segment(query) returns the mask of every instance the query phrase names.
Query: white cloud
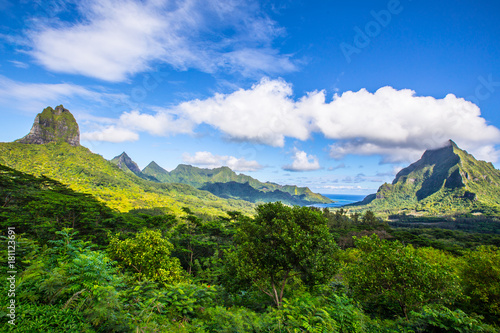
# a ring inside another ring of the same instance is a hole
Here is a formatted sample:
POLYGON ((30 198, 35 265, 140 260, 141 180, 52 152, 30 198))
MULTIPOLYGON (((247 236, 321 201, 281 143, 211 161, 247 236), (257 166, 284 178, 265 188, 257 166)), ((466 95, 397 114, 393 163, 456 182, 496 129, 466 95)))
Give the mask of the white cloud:
POLYGON ((13 64, 15 67, 25 69, 29 68, 29 65, 26 63, 19 61, 13 60, 9 60, 9 62, 13 64))
POLYGON ((294 148, 293 164, 284 166, 283 169, 289 171, 310 171, 317 170, 321 168, 317 157, 312 155, 309 155, 305 152, 294 148))
POLYGON ((101 105, 107 103, 113 103, 128 98, 122 94, 115 94, 91 90, 78 85, 67 83, 50 84, 40 83, 25 83, 12 80, 0 75, 0 102, 5 106, 12 108, 35 113, 39 112, 49 105, 55 106, 67 102, 73 101, 77 98, 83 99, 88 102, 98 103, 101 105))
POLYGON ((137 111, 123 113, 118 120, 118 124, 122 127, 138 131, 145 131, 151 133, 149 134, 160 136, 169 134, 190 133, 192 132, 194 124, 192 120, 177 116, 169 112, 169 110, 162 110, 153 115, 142 113, 142 114, 137 111))
POLYGON ((196 152, 193 156, 187 153, 183 154, 183 162, 190 164, 200 166, 207 168, 215 168, 223 166, 227 166, 234 171, 254 171, 264 168, 256 161, 248 161, 244 158, 238 158, 231 156, 225 156, 215 155, 210 152, 204 151, 196 152))
POLYGON ((160 62, 168 64, 179 70, 194 68, 207 72, 212 72, 224 68, 252 76, 253 72, 278 73, 296 70, 288 56, 283 56, 271 47, 271 42, 283 32, 276 24, 261 12, 257 3, 251 0, 239 2, 210 0, 185 0, 181 1, 153 0, 87 0, 78 5, 80 20, 71 24, 66 22, 55 21, 50 24, 43 22, 38 28, 27 33, 33 45, 31 53, 38 62, 52 71, 84 75, 108 81, 124 81, 131 75, 147 70, 155 63, 160 62))
POLYGON ((92 132, 83 133, 81 138, 90 141, 120 142, 127 141, 135 141, 139 139, 139 132, 147 132, 152 135, 159 136, 164 136, 185 133, 192 133, 193 124, 192 120, 180 118, 175 115, 171 114, 167 111, 163 112, 158 111, 155 115, 143 113, 142 114, 137 111, 126 112, 121 115, 119 119, 115 119, 92 117, 85 114, 85 119, 94 120, 94 124, 102 128, 92 132))
POLYGON ((116 143, 128 141, 136 141, 140 138, 138 134, 126 129, 122 128, 116 128, 115 126, 111 126, 99 131, 89 132, 85 132, 81 134, 81 140, 88 141, 103 141, 116 143))
POLYGON ((364 155, 382 155, 384 162, 392 163, 413 161, 419 158, 425 149, 437 148, 444 145, 448 139, 452 139, 461 147, 469 150, 488 160, 495 161, 498 155, 493 144, 500 142, 500 131, 496 127, 488 125, 475 104, 450 94, 441 100, 429 96, 419 97, 411 89, 397 90, 388 86, 371 93, 363 89, 357 92, 347 91, 340 96, 336 94, 332 101, 327 104, 324 90, 312 92, 297 101, 292 100, 292 86, 281 80, 264 79, 247 90, 240 89, 231 94, 225 95, 218 94, 212 98, 187 102, 178 106, 177 113, 186 115, 194 121, 211 125, 235 140, 246 140, 276 146, 283 147, 286 137, 302 140, 307 140, 314 131, 336 141, 331 147, 331 157, 340 159, 349 154, 364 155))
POLYGON ((117 126, 138 132, 144 131, 154 135, 164 135, 195 132, 198 125, 206 124, 220 131, 229 139, 237 141, 246 141, 278 147, 284 147, 286 138, 308 140, 313 133, 320 133, 334 142, 330 145, 330 157, 340 159, 347 155, 380 155, 384 163, 405 163, 417 160, 425 150, 441 147, 450 139, 479 158, 494 162, 500 157, 500 153, 494 148, 500 141, 500 131, 496 126, 488 125, 475 104, 450 94, 441 99, 428 96, 416 96, 415 92, 407 89, 397 90, 388 86, 371 93, 364 89, 355 92, 349 91, 335 97, 328 103, 324 91, 311 92, 297 100, 292 99, 293 93, 292 86, 283 80, 272 80, 265 78, 248 89, 239 89, 229 94, 215 94, 212 98, 191 100, 169 108, 153 108, 155 115, 135 111, 124 113, 117 121, 117 126))
POLYGON ((290 97, 292 93, 292 86, 281 80, 274 80, 264 79, 247 90, 240 89, 228 95, 218 94, 211 98, 186 102, 179 105, 178 111, 200 124, 204 123, 212 126, 220 130, 234 140, 250 141, 280 147, 284 146, 285 137, 291 137, 303 140, 308 139, 310 134, 307 116, 295 108, 294 102, 290 97))
MULTIPOLYGON (((320 92, 304 101, 302 106, 311 111, 314 126, 328 138, 340 140, 331 146, 331 157, 340 158, 348 154, 367 155, 384 155, 384 162, 395 162, 412 161, 418 158, 425 149, 442 147, 450 138, 461 147, 479 153, 480 149, 494 151, 494 144, 500 142, 500 131, 495 127, 487 124, 476 105, 450 94, 442 99, 427 96, 423 97, 416 96, 414 90, 397 90, 391 87, 384 87, 371 94, 364 89, 357 92, 346 92, 340 96, 336 95, 331 103, 324 103, 324 93, 320 92)), ((490 159, 496 156, 489 154, 490 159)))

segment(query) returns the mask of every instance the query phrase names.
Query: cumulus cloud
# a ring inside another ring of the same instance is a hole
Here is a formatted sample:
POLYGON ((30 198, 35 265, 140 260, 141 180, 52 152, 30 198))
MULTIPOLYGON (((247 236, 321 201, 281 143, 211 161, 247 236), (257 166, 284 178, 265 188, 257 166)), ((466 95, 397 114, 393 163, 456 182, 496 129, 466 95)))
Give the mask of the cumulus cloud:
POLYGON ((180 117, 171 113, 167 110, 162 110, 153 115, 147 114, 136 111, 126 112, 121 115, 118 121, 120 127, 126 128, 138 131, 144 131, 150 133, 150 134, 159 136, 171 134, 190 133, 192 132, 194 124, 192 120, 184 117, 180 117))
POLYGON ((89 132, 85 132, 81 134, 81 140, 90 141, 103 141, 116 143, 128 141, 136 141, 140 138, 138 134, 126 129, 122 128, 116 128, 115 126, 111 126, 99 131, 89 132))
POLYGON ((207 168, 215 168, 223 166, 227 166, 235 171, 255 171, 259 170, 263 168, 257 161, 248 161, 244 158, 238 158, 231 156, 227 156, 215 155, 210 152, 205 151, 201 151, 191 155, 188 153, 183 154, 183 162, 190 164, 200 166, 207 168))
MULTIPOLYGON (((417 96, 414 91, 406 89, 398 90, 388 86, 371 93, 364 88, 356 92, 348 91, 336 96, 327 103, 325 91, 313 91, 298 99, 293 99, 293 87, 283 80, 265 78, 248 89, 239 89, 229 94, 216 94, 210 98, 187 101, 167 109, 156 109, 156 113, 150 114, 135 111, 123 114, 117 122, 119 126, 135 131, 143 131, 158 135, 195 132, 198 125, 205 124, 218 130, 231 140, 246 141, 278 147, 284 147, 286 138, 306 140, 314 133, 320 133, 334 142, 329 146, 331 158, 340 159, 347 155, 380 155, 384 163, 405 163, 414 161, 420 157, 425 150, 441 147, 450 139, 479 158, 495 162, 500 156, 494 145, 500 143, 500 129, 488 124, 475 104, 450 94, 441 99, 428 96, 417 96)), ((314 161, 309 158, 308 163, 314 166, 314 161)))
POLYGON ((251 76, 255 73, 279 73, 296 70, 288 55, 281 55, 271 47, 272 41, 283 33, 276 23, 263 14, 257 3, 251 0, 241 2, 210 0, 185 0, 179 1, 155 0, 88 0, 80 3, 77 7, 80 20, 76 22, 53 21, 50 25, 44 22, 28 33, 32 48, 31 54, 41 64, 52 71, 84 75, 108 81, 124 81, 131 75, 147 70, 155 63, 166 63, 178 70, 194 68, 210 73, 222 69, 239 72, 251 76))
POLYGON ((327 138, 334 139, 335 143, 330 146, 330 154, 333 158, 340 159, 349 154, 362 155, 379 155, 383 157, 383 162, 392 163, 413 161, 419 158, 424 150, 441 147, 450 139, 483 159, 495 161, 499 155, 493 144, 500 142, 500 130, 494 126, 488 125, 475 104, 450 94, 441 99, 428 96, 416 96, 415 92, 409 89, 397 90, 388 86, 371 93, 364 89, 355 92, 349 91, 339 95, 335 95, 332 101, 326 102, 325 91, 312 92, 296 101, 291 99, 293 91, 291 85, 281 80, 264 79, 247 90, 239 90, 229 95, 220 95, 204 100, 198 100, 182 103, 178 111, 199 123, 206 123, 220 130, 231 138, 239 140, 247 140, 282 147, 286 137, 302 140, 308 139, 313 132, 321 133, 327 138))
POLYGON ((314 126, 328 138, 339 140, 331 148, 331 157, 340 158, 348 154, 367 155, 384 155, 384 162, 399 162, 415 160, 422 154, 423 150, 442 147, 449 138, 455 140, 459 146, 477 152, 481 149, 492 152, 495 143, 500 142, 500 131, 495 127, 487 124, 481 116, 479 108, 474 104, 451 94, 442 99, 426 96, 416 96, 415 92, 407 89, 397 90, 391 87, 382 87, 373 94, 363 89, 357 92, 345 92, 341 96, 335 95, 332 102, 326 104, 324 93, 318 92, 303 101, 303 107, 307 108, 312 114, 314 126))
POLYGON ((321 168, 317 157, 312 155, 308 155, 306 152, 298 150, 295 147, 294 152, 293 161, 291 165, 287 165, 283 167, 284 170, 291 171, 312 171, 317 170, 321 168))
POLYGON ((146 132, 152 135, 159 136, 164 136, 187 133, 192 133, 194 122, 189 119, 181 118, 174 114, 171 114, 167 109, 165 112, 159 111, 164 109, 158 109, 157 113, 153 115, 139 112, 135 110, 130 112, 125 112, 117 119, 101 118, 85 115, 86 119, 94 120, 94 123, 101 124, 99 130, 82 134, 82 137, 89 141, 101 141, 112 142, 135 141, 139 139, 139 132, 146 132))
POLYGON ((295 103, 290 97, 292 93, 292 87, 283 80, 270 80, 265 78, 247 90, 241 89, 229 94, 217 94, 211 98, 186 102, 179 105, 178 112, 187 116, 199 124, 204 123, 212 126, 220 130, 233 140, 250 141, 275 146, 284 147, 285 137, 291 137, 303 140, 308 139, 310 134, 307 115, 295 108, 295 103))

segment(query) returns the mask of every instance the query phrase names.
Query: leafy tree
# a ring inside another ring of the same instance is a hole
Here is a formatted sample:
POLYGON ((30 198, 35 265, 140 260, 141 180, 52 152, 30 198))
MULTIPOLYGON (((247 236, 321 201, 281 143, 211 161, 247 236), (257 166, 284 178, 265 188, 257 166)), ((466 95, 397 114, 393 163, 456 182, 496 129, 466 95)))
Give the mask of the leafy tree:
POLYGON ((222 273, 223 261, 223 250, 231 247, 237 223, 236 220, 242 215, 237 212, 227 212, 228 217, 220 216, 216 219, 200 218, 198 214, 195 215, 189 208, 184 207, 184 211, 187 215, 183 216, 174 226, 169 233, 169 239, 175 247, 171 255, 179 258, 182 266, 196 281, 211 284, 217 284, 222 273))
POLYGON ((375 234, 370 237, 363 237, 356 240, 356 246, 360 251, 356 261, 347 265, 344 270, 344 274, 355 297, 375 307, 381 307, 386 314, 388 310, 398 312, 407 318, 410 311, 419 309, 422 305, 431 302, 440 302, 453 300, 458 291, 454 289, 459 277, 449 270, 450 266, 440 263, 431 257, 438 256, 429 253, 436 250, 418 251, 410 245, 406 246, 397 241, 393 242, 382 240, 375 234))
POLYGON ((108 250, 113 258, 117 259, 124 266, 132 270, 136 275, 139 280, 144 279, 160 282, 166 285, 184 280, 184 273, 181 267, 178 259, 170 256, 173 246, 168 240, 164 239, 159 231, 145 230, 135 235, 135 238, 129 238, 121 241, 118 236, 112 236, 108 248, 108 250))
POLYGON ((363 224, 372 225, 380 223, 378 219, 376 217, 374 213, 370 210, 369 210, 367 211, 366 211, 362 218, 362 222, 363 224))
POLYGON ((468 252, 464 257, 465 261, 461 274, 465 293, 469 298, 469 307, 476 312, 485 315, 491 320, 499 324, 500 312, 500 249, 494 246, 480 246, 477 250, 468 252))
POLYGON ((172 239, 175 245, 176 253, 181 260, 181 264, 186 268, 188 274, 192 274, 193 267, 196 259, 205 252, 207 246, 211 245, 202 229, 203 220, 195 215, 188 207, 183 207, 183 210, 187 215, 183 217, 182 221, 176 225, 172 239))
POLYGON ((309 286, 325 282, 330 279, 338 267, 333 260, 333 254, 337 247, 328 230, 327 221, 321 212, 298 206, 289 207, 278 202, 259 205, 256 210, 257 214, 254 219, 243 218, 235 239, 236 250, 232 255, 232 260, 237 267, 236 272, 240 277, 248 279, 263 292, 271 297, 277 308, 281 306, 286 285, 294 277, 298 277, 304 283, 309 286))

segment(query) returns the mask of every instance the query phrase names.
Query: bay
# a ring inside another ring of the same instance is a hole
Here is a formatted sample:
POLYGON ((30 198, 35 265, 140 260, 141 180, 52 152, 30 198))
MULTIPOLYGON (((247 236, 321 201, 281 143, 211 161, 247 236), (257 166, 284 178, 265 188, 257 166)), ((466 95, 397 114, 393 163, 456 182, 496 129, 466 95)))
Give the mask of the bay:
POLYGON ((312 207, 325 208, 339 207, 356 202, 361 201, 367 196, 365 195, 361 195, 341 194, 322 194, 322 195, 331 199, 335 202, 327 204, 317 204, 311 205, 312 207))

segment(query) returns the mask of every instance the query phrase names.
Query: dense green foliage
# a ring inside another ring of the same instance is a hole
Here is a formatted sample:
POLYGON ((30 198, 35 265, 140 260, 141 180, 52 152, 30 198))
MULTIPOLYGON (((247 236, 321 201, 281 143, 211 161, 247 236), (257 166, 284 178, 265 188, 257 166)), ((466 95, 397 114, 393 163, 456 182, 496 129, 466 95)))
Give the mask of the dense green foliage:
POLYGON ((411 245, 405 246, 398 241, 392 242, 381 240, 375 235, 368 237, 364 237, 356 241, 356 259, 345 267, 344 271, 345 277, 355 297, 369 304, 371 309, 377 309, 381 315, 398 314, 407 318, 409 311, 419 310, 425 304, 438 302, 449 303, 457 295, 458 276, 455 271, 454 262, 449 263, 450 259, 431 249, 415 249, 411 245), (440 256, 439 260, 433 260, 435 256, 440 256))
POLYGON ((93 153, 81 146, 73 147, 65 143, 37 145, 32 145, 16 143, 0 143, 0 164, 37 176, 43 175, 59 181, 76 191, 91 194, 112 208, 124 212, 137 208, 164 208, 173 213, 180 214, 183 206, 189 206, 194 211, 212 215, 219 215, 225 211, 236 210, 251 213, 253 205, 247 202, 239 200, 230 200, 219 198, 205 191, 201 191, 184 184, 161 184, 142 179, 131 173, 124 172, 101 156, 93 153))
MULTIPOLYGON (((5 289, 0 295, 0 331, 6 332, 360 332, 498 332, 500 325, 500 253, 496 243, 498 234, 488 234, 498 221, 483 219, 476 229, 463 229, 482 233, 438 229, 439 223, 426 223, 424 228, 409 228, 424 222, 407 220, 404 229, 393 229, 370 210, 360 215, 341 209, 334 211, 272 203, 258 205, 252 215, 231 210, 217 215, 203 214, 191 207, 147 206, 124 213, 110 208, 90 194, 84 194, 69 187, 46 176, 35 176, 0 165, 0 252, 2 258, 8 258, 7 227, 15 227, 16 311, 15 326, 8 323, 8 304, 12 298, 5 289)), ((132 183, 155 189, 157 185, 135 177, 133 183, 127 181, 129 176, 107 162, 98 165, 104 168, 103 174, 116 175, 116 196, 124 195, 119 186, 127 186, 124 191, 138 194, 132 183)), ((64 152, 50 144, 43 148, 19 148, 35 159, 43 161, 29 151, 53 150, 51 157, 57 159, 58 154, 95 158, 76 148, 64 152)), ((83 179, 60 167, 64 179, 83 179)), ((0 271, 4 282, 9 274, 7 265, 2 265, 0 271)), ((461 225, 480 218, 471 216, 469 220, 454 220, 461 225)), ((63 164, 72 162, 63 156, 59 161, 63 164)), ((89 192, 97 185, 89 180, 89 192)), ((28 166, 20 157, 16 164, 28 166)), ((56 165, 47 159, 42 160, 48 165, 56 165)))
POLYGON ((0 197, 1 201, 0 214, 0 224, 4 230, 9 226, 15 226, 18 233, 25 233, 31 237, 46 241, 51 239, 55 236, 55 232, 65 228, 72 228, 78 230, 80 234, 88 236, 99 242, 105 235, 108 230, 123 226, 119 219, 114 219, 114 212, 90 195, 76 192, 62 184, 45 176, 35 177, 4 166, 0 165, 0 197))
POLYGON ((292 208, 285 206, 281 202, 258 205, 255 219, 243 219, 235 239, 236 249, 230 257, 230 264, 234 265, 235 278, 248 279, 259 289, 272 298, 277 307, 281 305, 287 284, 294 276, 304 284, 310 286, 327 282, 335 272, 337 268, 334 259, 334 254, 337 247, 328 230, 326 218, 319 212, 303 207, 296 206, 292 208))
POLYGON ((170 256, 173 249, 173 245, 161 236, 161 232, 152 230, 144 230, 133 237, 121 240, 117 236, 111 237, 108 248, 111 257, 121 262, 123 266, 129 269, 134 273, 138 280, 152 280, 162 283, 166 285, 180 282, 184 280, 182 271, 179 260, 170 256))

